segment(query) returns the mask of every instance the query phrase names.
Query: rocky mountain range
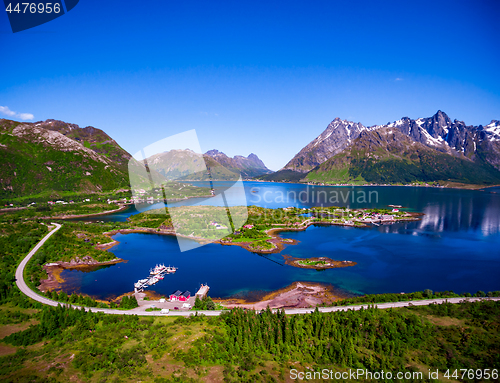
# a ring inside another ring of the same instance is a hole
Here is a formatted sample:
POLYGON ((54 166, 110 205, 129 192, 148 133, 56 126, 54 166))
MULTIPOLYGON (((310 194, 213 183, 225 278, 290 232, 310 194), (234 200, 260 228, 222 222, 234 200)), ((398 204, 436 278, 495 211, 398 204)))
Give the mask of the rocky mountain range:
POLYGON ((243 178, 250 178, 266 174, 272 173, 259 158, 258 156, 252 153, 247 157, 237 155, 232 158, 227 156, 227 155, 214 149, 205 153, 205 155, 210 157, 217 161, 220 164, 231 171, 241 174, 243 178))
POLYGON ((217 150, 213 149, 202 155, 194 152, 188 149, 182 150, 172 150, 156 154, 149 157, 146 160, 150 169, 153 169, 162 175, 167 180, 198 180, 202 181, 217 180, 238 180, 240 176, 244 179, 271 173, 271 172, 255 154, 251 154, 247 157, 238 155, 232 158, 217 150))
POLYGON ((444 112, 438 111, 434 116, 415 120, 405 117, 395 122, 367 127, 362 124, 336 118, 328 126, 325 131, 307 145, 278 172, 264 177, 264 179, 317 180, 337 182, 348 181, 361 178, 368 182, 444 181, 449 180, 468 183, 500 183, 500 121, 494 120, 486 126, 471 126, 457 120, 452 121, 444 112), (413 176, 403 176, 404 171, 411 168, 413 176), (391 174, 389 169, 395 170, 396 166, 402 174, 391 174), (429 163, 422 157, 434 159, 435 164, 429 163), (434 168, 439 163, 443 171, 434 168))
POLYGON ((223 166, 211 157, 207 155, 203 155, 188 149, 183 150, 172 150, 152 155, 146 159, 149 169, 157 172, 166 180, 194 180, 199 181, 220 180, 238 180, 239 174, 232 171, 223 166))
MULTIPOLYGON (((325 131, 307 145, 280 171, 272 173, 256 155, 230 157, 214 149, 202 155, 205 167, 200 172, 189 158, 189 150, 160 153, 147 160, 164 177, 180 180, 236 180, 241 175, 245 179, 258 177, 267 180, 307 181, 338 183, 356 182, 365 183, 399 183, 440 181, 476 184, 500 184, 500 121, 494 120, 484 126, 473 126, 457 120, 451 120, 443 111, 438 111, 433 117, 414 119, 404 117, 395 122, 367 127, 362 124, 336 118, 327 127, 325 131)), ((77 125, 55 120, 25 123, 0 118, 0 199, 31 195, 50 195, 54 193, 96 193, 129 188, 129 161, 132 156, 102 130, 89 126, 82 129, 77 125)), ((148 184, 148 178, 144 177, 138 183, 148 184)), ((132 168, 142 166, 132 160, 132 168)))

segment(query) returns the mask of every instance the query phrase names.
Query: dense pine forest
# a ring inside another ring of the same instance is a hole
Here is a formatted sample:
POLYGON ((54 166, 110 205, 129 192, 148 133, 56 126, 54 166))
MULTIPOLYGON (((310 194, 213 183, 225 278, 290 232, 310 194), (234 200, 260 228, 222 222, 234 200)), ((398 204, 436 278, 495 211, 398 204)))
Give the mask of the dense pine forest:
MULTIPOLYGON (((219 317, 193 316, 189 318, 120 316, 88 312, 61 307, 46 307, 36 310, 16 308, 10 303, 2 304, 0 317, 4 334, 15 329, 20 330, 3 337, 0 349, 5 356, 0 357, 0 380, 21 382, 37 381, 60 382, 71 380, 99 382, 108 381, 192 382, 205 380, 233 382, 273 382, 289 380, 290 371, 319 371, 325 368, 340 371, 355 369, 416 372, 439 371, 443 374, 448 370, 461 369, 495 369, 500 365, 500 301, 484 301, 382 310, 374 308, 358 311, 323 313, 315 311, 311 314, 288 316, 282 312, 233 310, 219 317)), ((427 381, 425 373, 422 380, 427 381)))

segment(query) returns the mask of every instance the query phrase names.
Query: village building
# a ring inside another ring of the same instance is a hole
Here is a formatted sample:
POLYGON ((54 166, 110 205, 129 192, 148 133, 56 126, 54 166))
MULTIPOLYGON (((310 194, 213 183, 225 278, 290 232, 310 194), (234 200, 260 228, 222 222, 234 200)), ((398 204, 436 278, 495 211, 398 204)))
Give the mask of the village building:
POLYGON ((170 295, 170 301, 176 301, 185 302, 191 297, 191 293, 189 291, 181 292, 180 290, 176 290, 175 292, 170 295))

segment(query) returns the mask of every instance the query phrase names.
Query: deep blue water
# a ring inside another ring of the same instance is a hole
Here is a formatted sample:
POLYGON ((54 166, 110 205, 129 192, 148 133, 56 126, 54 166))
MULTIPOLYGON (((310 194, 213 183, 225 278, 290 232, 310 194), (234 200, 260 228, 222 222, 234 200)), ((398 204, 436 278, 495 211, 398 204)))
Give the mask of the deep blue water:
MULTIPOLYGON (((131 234, 114 236, 121 243, 110 250, 117 256, 129 261, 88 273, 67 270, 61 275, 68 281, 63 288, 69 292, 75 290, 102 298, 131 291, 134 282, 147 276, 149 269, 157 263, 171 264, 179 268, 176 274, 167 276, 153 288, 158 292, 166 295, 177 289, 195 291, 201 283, 209 283, 211 297, 225 297, 257 290, 272 290, 284 287, 295 281, 312 281, 328 283, 344 291, 355 293, 409 292, 429 288, 436 291, 451 290, 458 292, 468 292, 500 290, 500 193, 499 188, 480 191, 415 187, 312 187, 307 185, 245 182, 245 193, 248 204, 270 207, 333 205, 352 207, 386 207, 390 204, 401 205, 411 211, 419 211, 426 214, 421 221, 360 229, 334 226, 315 226, 301 232, 286 232, 281 235, 300 241, 297 245, 287 245, 282 253, 263 256, 249 252, 239 247, 211 244, 181 253, 175 237, 146 234, 131 234), (295 268, 285 265, 282 254, 298 257, 325 256, 339 260, 351 260, 359 263, 353 267, 320 271, 295 268), (366 192, 365 201, 356 199, 366 192), (337 202, 325 203, 336 198, 337 202), (367 195, 372 192, 370 201, 367 195)), ((138 211, 133 207, 128 210, 99 220, 122 220, 138 211)), ((246 201, 233 189, 235 197, 230 204, 239 205, 246 201)), ((193 200, 187 203, 209 204, 211 200, 193 200)), ((158 204, 140 207, 152 208, 162 206, 158 204)), ((217 183, 218 187, 228 187, 226 183, 217 183)))

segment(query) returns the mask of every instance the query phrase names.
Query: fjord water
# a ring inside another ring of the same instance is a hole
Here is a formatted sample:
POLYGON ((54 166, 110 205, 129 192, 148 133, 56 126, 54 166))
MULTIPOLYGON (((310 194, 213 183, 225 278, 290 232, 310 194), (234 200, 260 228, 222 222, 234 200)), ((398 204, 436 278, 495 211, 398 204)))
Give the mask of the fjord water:
MULTIPOLYGON (((269 291, 284 287, 295 281, 306 281, 328 283, 343 291, 355 294, 393 292, 410 292, 429 288, 436 291, 451 290, 458 292, 468 292, 500 290, 500 189, 494 188, 479 191, 422 187, 327 187, 277 183, 245 182, 245 192, 247 204, 273 208, 290 206, 305 207, 322 205, 347 206, 351 208, 384 207, 391 205, 401 205, 409 211, 421 212, 425 214, 420 221, 361 228, 330 226, 313 226, 302 232, 282 232, 282 236, 299 241, 297 245, 287 245, 281 253, 264 256, 249 252, 240 247, 211 244, 181 253, 175 237, 150 234, 118 234, 114 238, 121 243, 111 249, 115 255, 129 261, 86 273, 74 270, 65 270, 61 275, 66 281, 62 288, 68 292, 77 291, 101 298, 119 295, 133 290, 133 283, 149 275, 149 269, 158 263, 179 267, 175 274, 167 276, 151 289, 165 296, 177 289, 195 291, 201 283, 209 283, 211 297, 224 297, 247 294, 252 291, 269 291), (325 256, 338 260, 349 260, 357 262, 357 266, 319 271, 296 268, 285 265, 282 254, 297 257, 325 256)), ((138 212, 134 207, 126 211, 98 218, 121 221, 138 212)), ((211 203, 210 199, 192 199, 181 203, 206 205, 211 203)), ((234 190, 233 204, 244 204, 245 200, 234 190)), ((216 184, 216 189, 229 186, 221 182, 216 184)), ((155 208, 163 205, 157 204, 145 208, 155 208)))

